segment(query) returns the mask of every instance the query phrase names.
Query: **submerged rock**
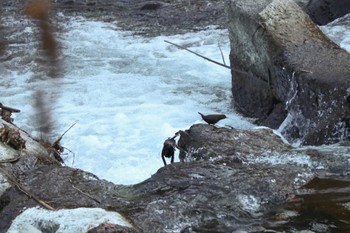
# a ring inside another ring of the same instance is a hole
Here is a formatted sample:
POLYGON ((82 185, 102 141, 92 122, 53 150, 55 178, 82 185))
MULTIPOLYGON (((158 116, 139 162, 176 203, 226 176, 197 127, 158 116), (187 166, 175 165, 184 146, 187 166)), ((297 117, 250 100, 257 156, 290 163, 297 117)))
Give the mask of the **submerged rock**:
POLYGON ((349 139, 350 113, 349 102, 350 72, 349 68, 350 54, 328 39, 306 13, 292 0, 266 0, 262 1, 242 0, 229 0, 227 4, 227 11, 230 22, 229 27, 231 46, 230 60, 233 68, 232 75, 232 90, 236 108, 246 116, 257 118, 257 123, 274 128, 283 127, 282 134, 291 142, 299 142, 313 145, 328 144, 349 139))

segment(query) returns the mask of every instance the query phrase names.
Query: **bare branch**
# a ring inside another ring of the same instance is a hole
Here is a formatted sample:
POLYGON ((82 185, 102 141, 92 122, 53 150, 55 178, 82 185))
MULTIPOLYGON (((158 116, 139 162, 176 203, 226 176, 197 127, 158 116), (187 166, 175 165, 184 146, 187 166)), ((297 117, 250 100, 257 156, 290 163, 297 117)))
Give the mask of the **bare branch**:
POLYGON ((245 71, 229 66, 213 60, 197 53, 191 50, 180 45, 178 45, 172 42, 165 40, 164 41, 164 42, 168 43, 177 47, 181 49, 183 49, 204 59, 208 61, 221 66, 231 70, 239 74, 244 75, 244 76, 249 75, 249 73, 245 71))
POLYGON ((40 199, 36 196, 28 191, 18 182, 17 181, 15 177, 7 172, 3 167, 0 167, 0 171, 5 175, 6 175, 10 182, 14 184, 18 189, 29 197, 32 198, 46 208, 50 210, 57 210, 57 209, 51 206, 44 201, 40 199))
POLYGON ((79 121, 77 121, 71 125, 58 139, 54 142, 54 144, 58 144, 65 134, 79 121))
POLYGON ((74 189, 81 193, 82 194, 86 196, 100 204, 101 204, 101 202, 95 198, 93 197, 89 194, 85 192, 84 192, 78 188, 74 186, 71 180, 69 180, 69 181, 74 189))
POLYGON ((224 65, 226 65, 225 59, 221 48, 220 43, 218 43, 218 45, 221 55, 223 62, 224 65))
POLYGON ((181 49, 183 49, 204 59, 208 61, 221 66, 226 68, 231 69, 231 67, 216 61, 204 56, 197 53, 180 45, 178 45, 172 42, 165 40, 163 41, 167 43, 168 43, 177 47, 181 49))

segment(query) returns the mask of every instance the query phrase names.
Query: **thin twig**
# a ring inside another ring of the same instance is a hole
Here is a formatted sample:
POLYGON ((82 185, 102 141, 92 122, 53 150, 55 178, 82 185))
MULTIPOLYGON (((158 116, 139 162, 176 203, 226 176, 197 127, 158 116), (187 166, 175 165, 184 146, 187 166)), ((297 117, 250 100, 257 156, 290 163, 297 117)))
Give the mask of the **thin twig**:
POLYGON ((72 163, 71 167, 74 167, 75 157, 75 153, 66 147, 63 147, 64 149, 69 151, 73 156, 72 163))
POLYGON ((231 69, 231 67, 216 61, 204 56, 197 53, 191 50, 180 45, 178 45, 172 42, 165 40, 163 41, 167 43, 168 43, 177 47, 181 49, 183 49, 204 59, 215 64, 222 66, 226 68, 231 69))
POLYGON ((60 137, 56 140, 54 144, 61 142, 60 141, 67 132, 77 123, 77 121, 71 125, 60 137))
POLYGON ((16 178, 11 175, 2 167, 0 167, 0 171, 4 174, 6 175, 10 182, 14 184, 18 189, 29 197, 32 198, 46 208, 50 210, 57 210, 57 209, 51 206, 44 201, 40 199, 36 196, 28 191, 18 182, 17 182, 16 178))
POLYGON ((168 43, 177 47, 181 49, 183 49, 204 59, 208 61, 221 66, 231 70, 235 72, 244 76, 248 75, 249 74, 245 71, 229 66, 213 60, 197 53, 189 49, 182 46, 166 40, 163 41, 167 43, 168 43))
POLYGON ((225 59, 223 53, 222 49, 221 48, 220 43, 218 43, 218 45, 221 55, 223 62, 224 65, 226 65, 225 59))
POLYGON ((74 186, 71 180, 69 180, 69 181, 74 189, 81 193, 82 194, 86 196, 100 204, 101 204, 101 202, 95 198, 93 197, 89 194, 85 192, 84 192, 78 188, 74 186))

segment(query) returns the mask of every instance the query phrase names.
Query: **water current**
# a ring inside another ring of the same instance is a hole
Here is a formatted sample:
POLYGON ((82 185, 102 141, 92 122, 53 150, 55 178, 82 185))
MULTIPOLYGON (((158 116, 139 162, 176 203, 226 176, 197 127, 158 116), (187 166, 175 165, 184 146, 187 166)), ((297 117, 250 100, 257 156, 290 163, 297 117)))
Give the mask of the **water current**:
MULTIPOLYGON (((8 17, 2 19, 4 30, 12 30, 7 39, 9 48, 3 56, 0 66, 1 80, 0 102, 21 109, 20 113, 14 116, 15 123, 33 135, 40 137, 39 127, 36 123, 37 113, 34 108, 33 93, 37 90, 42 90, 50 104, 54 121, 54 128, 51 140, 57 138, 70 126, 75 123, 74 127, 62 138, 62 145, 67 148, 62 156, 66 165, 75 167, 92 172, 101 178, 120 184, 134 184, 145 180, 157 171, 163 165, 160 155, 164 139, 172 136, 180 129, 186 129, 195 123, 201 122, 198 111, 205 113, 224 113, 229 117, 218 124, 248 129, 255 127, 249 120, 242 117, 233 111, 231 100, 231 77, 230 70, 215 65, 164 42, 166 40, 182 45, 212 59, 223 62, 219 46, 227 64, 230 49, 227 30, 219 30, 212 26, 201 32, 170 36, 162 36, 151 38, 136 36, 132 33, 119 30, 117 21, 108 23, 89 20, 82 17, 68 17, 62 14, 57 17, 57 36, 60 47, 59 59, 62 68, 59 79, 48 79, 41 65, 37 39, 38 30, 33 22, 25 18, 8 17)), ((289 207, 290 211, 297 214, 289 224, 276 225, 276 221, 270 225, 278 231, 302 232, 350 232, 350 220, 349 216, 350 202, 350 182, 348 178, 337 178, 331 179, 319 179, 308 185, 300 194, 306 202, 302 205, 289 207)), ((350 16, 321 28, 343 48, 350 50, 350 16)))

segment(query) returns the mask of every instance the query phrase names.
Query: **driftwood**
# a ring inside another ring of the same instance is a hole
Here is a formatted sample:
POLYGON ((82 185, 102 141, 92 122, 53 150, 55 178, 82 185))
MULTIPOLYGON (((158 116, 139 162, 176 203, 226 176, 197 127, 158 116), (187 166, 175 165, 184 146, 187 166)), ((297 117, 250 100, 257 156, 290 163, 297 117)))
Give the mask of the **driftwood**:
POLYGON ((167 43, 168 43, 177 47, 181 49, 183 49, 204 59, 208 61, 221 66, 229 69, 233 69, 231 67, 216 61, 204 56, 197 53, 189 49, 182 46, 166 40, 163 41, 167 43))
POLYGON ((0 107, 1 111, 0 111, 2 119, 6 121, 7 122, 11 123, 13 122, 13 118, 11 118, 11 114, 15 112, 16 113, 21 112, 19 111, 21 110, 17 109, 3 105, 4 104, 0 103, 0 107))
MULTIPOLYGON (((215 64, 231 70, 239 74, 245 75, 245 76, 249 75, 249 72, 246 72, 242 70, 229 66, 225 64, 221 63, 209 58, 195 52, 191 50, 180 45, 174 43, 167 40, 164 40, 164 42, 168 43, 177 47, 181 49, 183 49, 193 54, 206 60, 215 64)), ((223 59, 223 62, 225 62, 223 56, 222 52, 221 55, 223 59)))
POLYGON ((0 103, 0 108, 4 110, 7 110, 11 112, 16 112, 16 113, 21 111, 18 109, 17 109, 3 105, 4 104, 0 103))

